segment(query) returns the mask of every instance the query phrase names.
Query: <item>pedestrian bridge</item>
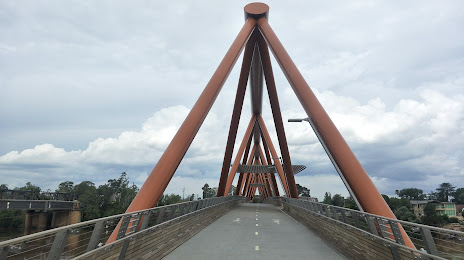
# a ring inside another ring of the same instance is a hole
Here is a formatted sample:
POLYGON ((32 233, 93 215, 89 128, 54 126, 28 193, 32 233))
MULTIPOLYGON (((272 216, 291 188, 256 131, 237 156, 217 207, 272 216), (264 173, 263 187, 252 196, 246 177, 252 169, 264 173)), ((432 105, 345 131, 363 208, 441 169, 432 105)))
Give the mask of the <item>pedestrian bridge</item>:
POLYGON ((242 258, 273 259, 303 258, 322 259, 464 259, 463 233, 396 220, 395 216, 307 83, 268 22, 269 5, 261 3, 252 3, 245 6, 245 23, 188 115, 128 208, 127 213, 58 228, 14 239, 0 243, 0 259, 215 259, 238 259, 242 258), (164 192, 209 112, 243 49, 243 58, 218 187, 218 197, 153 208, 164 192), (350 194, 361 211, 357 211, 298 199, 299 195, 294 176, 303 166, 293 165, 287 142, 270 55, 271 51, 308 117, 303 119, 289 119, 290 122, 308 122, 316 135, 350 194), (233 160, 234 149, 246 90, 249 84, 252 114, 244 135, 233 160), (279 156, 262 115, 263 90, 266 87, 280 151, 279 156), (265 199, 263 204, 247 203, 258 193, 265 199), (227 196, 237 173, 239 173, 234 196, 227 196), (282 186, 279 192, 278 180, 282 186))
POLYGON ((298 199, 283 197, 270 197, 262 203, 251 203, 243 196, 227 196, 187 202, 165 206, 88 221, 42 232, 6 241, 0 243, 0 259, 205 259, 285 259, 290 258, 303 259, 464 259, 464 233, 387 218, 349 209, 298 199), (415 249, 405 246, 400 230, 402 226, 415 245, 415 249), (122 223, 115 242, 105 244, 119 222, 122 223))

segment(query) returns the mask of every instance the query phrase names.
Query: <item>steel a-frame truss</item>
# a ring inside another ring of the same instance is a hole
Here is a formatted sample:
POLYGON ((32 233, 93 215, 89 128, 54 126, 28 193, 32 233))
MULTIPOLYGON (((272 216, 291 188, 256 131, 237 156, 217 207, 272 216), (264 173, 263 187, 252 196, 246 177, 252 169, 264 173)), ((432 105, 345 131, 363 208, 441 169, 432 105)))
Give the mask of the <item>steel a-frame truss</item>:
MULTIPOLYGON (((131 212, 154 207, 166 188, 212 106, 241 52, 245 48, 235 101, 218 189, 218 196, 227 196, 240 163, 250 165, 266 165, 274 167, 280 180, 285 196, 298 198, 291 161, 289 153, 270 59, 269 47, 304 109, 315 132, 333 163, 345 185, 363 211, 390 218, 396 218, 377 189, 308 85, 268 23, 268 5, 261 3, 253 3, 245 6, 245 23, 192 109, 127 210, 131 212), (248 80, 250 82, 252 109, 252 117, 233 163, 230 168, 243 103, 248 80), (279 159, 261 115, 264 79, 266 84, 283 163, 279 159)), ((262 197, 280 196, 275 175, 268 173, 246 173, 240 172, 235 194, 251 197, 258 191, 262 197)), ((402 231, 407 246, 414 247, 407 235, 402 231)), ((117 234, 113 233, 108 242, 113 242, 117 234)))

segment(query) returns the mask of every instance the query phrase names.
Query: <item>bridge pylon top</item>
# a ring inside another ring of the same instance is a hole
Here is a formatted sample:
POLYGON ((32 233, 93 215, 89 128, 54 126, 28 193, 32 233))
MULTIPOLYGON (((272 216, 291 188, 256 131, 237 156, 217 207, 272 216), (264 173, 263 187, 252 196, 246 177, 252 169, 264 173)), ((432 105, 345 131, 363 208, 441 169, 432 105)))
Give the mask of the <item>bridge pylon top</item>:
POLYGON ((267 20, 269 11, 269 7, 268 5, 263 3, 255 2, 256 3, 251 3, 247 5, 244 7, 245 15, 245 20, 249 18, 250 17, 255 19, 259 19, 261 17, 265 17, 267 20))

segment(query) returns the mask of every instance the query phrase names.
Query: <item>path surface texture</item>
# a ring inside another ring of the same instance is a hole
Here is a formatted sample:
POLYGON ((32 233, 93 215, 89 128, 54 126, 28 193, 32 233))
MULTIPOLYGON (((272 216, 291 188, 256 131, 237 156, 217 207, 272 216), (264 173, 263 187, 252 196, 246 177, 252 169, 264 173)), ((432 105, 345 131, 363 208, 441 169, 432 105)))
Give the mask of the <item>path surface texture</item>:
POLYGON ((239 205, 170 253, 164 259, 170 260, 179 259, 205 259, 209 260, 218 259, 334 259, 345 259, 309 230, 287 215, 277 207, 266 204, 259 204, 245 203, 239 205))

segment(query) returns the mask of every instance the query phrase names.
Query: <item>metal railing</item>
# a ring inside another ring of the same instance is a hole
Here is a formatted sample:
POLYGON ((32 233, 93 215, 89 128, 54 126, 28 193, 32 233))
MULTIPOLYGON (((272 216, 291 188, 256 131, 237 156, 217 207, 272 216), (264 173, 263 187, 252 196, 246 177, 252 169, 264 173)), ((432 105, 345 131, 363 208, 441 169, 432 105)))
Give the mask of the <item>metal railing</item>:
POLYGON ((277 200, 302 209, 321 218, 354 228, 359 230, 375 239, 379 239, 386 243, 408 250, 414 255, 414 258, 445 259, 464 259, 464 232, 446 229, 398 220, 346 208, 298 199, 282 197, 274 197, 269 200, 277 200), (399 225, 401 225, 414 244, 417 250, 406 247, 401 234, 399 225))
POLYGON ((243 199, 243 197, 237 196, 230 196, 228 197, 218 197, 169 205, 97 219, 41 232, 5 241, 0 243, 0 260, 7 259, 68 259, 73 258, 100 247, 103 246, 118 224, 121 220, 121 225, 117 237, 118 240, 135 233, 161 224, 191 214, 200 210, 216 206, 230 201, 243 199))

